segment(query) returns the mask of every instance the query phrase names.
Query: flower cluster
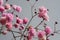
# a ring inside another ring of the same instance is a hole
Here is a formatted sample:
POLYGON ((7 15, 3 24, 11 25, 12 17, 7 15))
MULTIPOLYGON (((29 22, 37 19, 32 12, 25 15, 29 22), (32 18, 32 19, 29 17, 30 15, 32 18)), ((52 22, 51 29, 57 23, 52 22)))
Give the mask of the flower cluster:
POLYGON ((43 20, 49 21, 49 17, 47 13, 48 13, 48 10, 43 6, 39 8, 39 16, 38 14, 39 17, 45 19, 43 20))
POLYGON ((28 30, 29 28, 28 33, 28 40, 32 40, 33 37, 37 35, 38 39, 41 40, 46 40, 47 35, 51 34, 52 33, 52 29, 48 26, 46 26, 45 30, 41 31, 43 30, 40 30, 36 31, 34 27, 33 29, 33 26, 29 26, 28 30))
MULTIPOLYGON (((13 12, 9 12, 9 10, 18 11, 16 12, 21 12, 22 10, 22 8, 20 6, 16 5, 12 5, 8 3, 4 3, 4 0, 0 0, 0 11, 1 15, 0 20, 0 24, 3 26, 4 25, 6 29, 6 30, 1 31, 3 35, 4 34, 5 34, 10 30, 12 30, 13 25, 16 29, 17 28, 19 27, 19 30, 23 30, 24 28, 24 24, 27 24, 28 22, 28 18, 24 17, 26 18, 22 19, 18 17, 16 17, 16 23, 13 24, 12 21, 13 23, 14 18, 16 15, 15 16, 13 12), (20 24, 20 27, 19 26, 20 24)), ((7 1, 6 0, 6 2, 7 2, 7 1)))

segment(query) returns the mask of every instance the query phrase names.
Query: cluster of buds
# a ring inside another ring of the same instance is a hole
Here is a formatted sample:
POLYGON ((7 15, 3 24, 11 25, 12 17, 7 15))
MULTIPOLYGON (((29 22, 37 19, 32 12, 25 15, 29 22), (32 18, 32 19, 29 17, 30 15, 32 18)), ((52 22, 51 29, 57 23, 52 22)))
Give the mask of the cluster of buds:
POLYGON ((35 28, 32 27, 34 26, 29 26, 28 30, 29 28, 28 33, 28 40, 32 40, 33 37, 37 35, 38 39, 39 40, 46 40, 48 38, 46 38, 48 34, 49 36, 52 32, 52 29, 48 26, 46 26, 45 30, 41 31, 43 30, 38 30, 37 32, 35 28))
MULTIPOLYGON (((0 20, 0 24, 3 26, 4 25, 6 29, 7 30, 2 31, 2 34, 6 34, 10 29, 11 31, 13 26, 16 28, 18 28, 18 26, 21 31, 22 29, 23 31, 24 27, 23 25, 28 23, 28 18, 25 17, 24 19, 20 19, 19 17, 16 17, 16 23, 12 24, 13 21, 15 16, 17 16, 13 14, 15 13, 9 12, 8 11, 13 9, 13 10, 21 13, 22 9, 20 6, 16 5, 12 5, 8 3, 4 3, 4 0, 0 0, 0 11, 1 15, 0 20), (20 24, 20 27, 19 26, 20 24)), ((5 1, 7 2, 8 0, 5 1)), ((2 28, 2 30, 3 30, 3 29, 2 28)))
POLYGON ((39 8, 39 12, 38 16, 41 18, 42 18, 47 21, 49 21, 49 17, 47 13, 48 13, 48 10, 43 6, 39 8))

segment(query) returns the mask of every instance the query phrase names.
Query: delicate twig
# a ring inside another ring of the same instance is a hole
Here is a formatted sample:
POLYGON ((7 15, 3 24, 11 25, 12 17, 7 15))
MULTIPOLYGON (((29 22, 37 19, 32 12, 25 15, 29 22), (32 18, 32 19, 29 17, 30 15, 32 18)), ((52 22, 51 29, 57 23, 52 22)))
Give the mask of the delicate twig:
POLYGON ((56 24, 54 24, 54 33, 56 30, 56 24))
POLYGON ((22 34, 20 40, 22 39, 23 35, 25 32, 27 28, 32 20, 36 15, 34 15, 30 20, 25 28, 25 29, 22 34))
POLYGON ((17 32, 17 31, 10 30, 10 32, 12 32, 22 34, 21 32, 17 32))
POLYGON ((3 26, 1 26, 0 32, 0 34, 3 28, 3 26))
MULTIPOLYGON (((26 37, 28 36, 24 35, 22 36, 26 37)), ((14 36, 17 37, 22 37, 20 36, 14 36)))
POLYGON ((33 18, 33 8, 35 5, 37 1, 31 6, 31 14, 33 18))
POLYGON ((13 32, 14 31, 11 31, 13 36, 14 40, 16 40, 16 38, 13 32))
POLYGON ((42 20, 35 28, 36 30, 39 26, 40 25, 42 24, 44 20, 42 20))

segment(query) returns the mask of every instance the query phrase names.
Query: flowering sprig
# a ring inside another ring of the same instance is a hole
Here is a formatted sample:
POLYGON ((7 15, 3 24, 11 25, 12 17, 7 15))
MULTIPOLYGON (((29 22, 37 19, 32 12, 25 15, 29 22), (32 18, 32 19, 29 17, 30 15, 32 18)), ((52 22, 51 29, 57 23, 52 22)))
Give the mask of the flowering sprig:
MULTIPOLYGON (((49 26, 45 23, 45 21, 49 21, 49 16, 48 16, 48 9, 45 7, 44 6, 40 6, 38 10, 39 10, 39 12, 36 12, 36 9, 35 9, 35 12, 33 12, 33 9, 38 0, 35 0, 35 3, 31 6, 31 15, 33 16, 31 18, 29 21, 27 17, 25 17, 22 19, 18 15, 14 14, 15 10, 16 12, 21 13, 21 12, 23 9, 19 6, 18 5, 9 4, 9 3, 7 3, 9 0, 7 0, 5 1, 5 4, 3 0, 0 0, 0 13, 1 15, 0 15, 0 24, 1 24, 1 27, 0 27, 0 34, 6 35, 8 32, 11 32, 13 36, 14 40, 16 40, 17 37, 20 37, 20 40, 24 39, 24 40, 32 40, 32 38, 34 38, 37 34, 38 40, 49 40, 49 38, 50 36, 54 36, 56 32, 58 34, 60 30, 56 30, 56 26, 58 23, 56 22, 54 23, 54 31, 52 32, 52 30, 49 25, 49 26), (43 20, 37 25, 34 27, 31 25, 30 24, 33 18, 36 16, 37 16, 38 18, 41 18, 43 20), (38 28, 40 25, 45 24, 43 26, 44 29, 40 29, 38 28), (17 28, 19 29, 19 31, 13 31, 13 27, 16 29, 17 28), (19 36, 15 36, 15 34, 14 33, 17 33, 20 34, 19 36), (10 10, 14 10, 11 13, 10 10), (14 18, 15 18, 15 21, 14 21, 14 18), (13 22, 15 22, 14 24, 13 22), (33 15, 33 14, 35 14, 33 15), (20 32, 20 31, 22 31, 20 32)), ((29 2, 30 0, 27 0, 29 2)))

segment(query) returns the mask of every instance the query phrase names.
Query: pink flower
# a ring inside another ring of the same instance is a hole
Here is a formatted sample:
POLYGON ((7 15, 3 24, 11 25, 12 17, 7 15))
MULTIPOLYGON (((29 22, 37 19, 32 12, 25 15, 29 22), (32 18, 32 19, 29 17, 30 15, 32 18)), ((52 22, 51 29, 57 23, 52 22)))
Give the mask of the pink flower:
POLYGON ((36 30, 31 26, 30 25, 28 32, 29 35, 30 33, 30 36, 35 36, 36 34, 36 30))
POLYGON ((5 9, 10 10, 11 8, 10 4, 5 4, 4 8, 5 6, 5 9))
POLYGON ((3 0, 0 0, 0 5, 3 5, 3 0))
POLYGON ((27 40, 32 40, 33 37, 29 34, 28 33, 27 40))
POLYGON ((16 19, 16 23, 21 24, 23 23, 23 20, 17 17, 16 19))
POLYGON ((41 38, 38 38, 38 40, 46 40, 46 36, 45 36, 41 38))
POLYGON ((7 17, 7 21, 10 22, 12 21, 14 17, 13 15, 14 14, 8 13, 6 17, 7 17))
POLYGON ((43 18, 45 21, 49 21, 49 16, 47 14, 43 16, 43 18))
POLYGON ((48 12, 46 8, 43 6, 39 8, 39 12, 43 13, 47 13, 48 12))
POLYGON ((23 30, 24 28, 24 26, 20 26, 19 29, 19 30, 23 30))
POLYGON ((5 35, 6 35, 8 31, 2 31, 2 34, 5 35))
POLYGON ((46 26, 45 30, 46 34, 50 34, 52 31, 52 29, 48 26, 46 26))
POLYGON ((13 26, 16 28, 18 28, 19 24, 17 23, 16 22, 13 26))
POLYGON ((42 18, 47 21, 49 21, 49 16, 47 14, 48 11, 47 10, 45 7, 41 7, 40 9, 39 7, 39 12, 38 17, 42 18))
POLYGON ((22 10, 23 9, 19 6, 17 6, 16 9, 17 12, 21 12, 22 10))
POLYGON ((12 22, 14 17, 14 15, 10 13, 3 13, 2 16, 5 17, 6 17, 7 21, 8 22, 12 22))
POLYGON ((7 13, 2 13, 2 16, 5 17, 7 16, 7 13))
POLYGON ((6 17, 1 17, 0 19, 0 23, 3 25, 6 24, 6 17))
POLYGON ((0 12, 2 12, 6 11, 4 7, 2 6, 0 6, 0 12))
POLYGON ((23 20, 23 24, 26 24, 28 21, 29 20, 25 17, 23 20))
POLYGON ((12 28, 12 23, 8 22, 10 23, 6 23, 6 28, 9 30, 13 29, 12 28))
POLYGON ((11 7, 18 12, 21 12, 22 10, 22 8, 20 6, 14 5, 11 7))
POLYGON ((38 34, 38 38, 43 38, 45 35, 45 31, 39 31, 38 34))

